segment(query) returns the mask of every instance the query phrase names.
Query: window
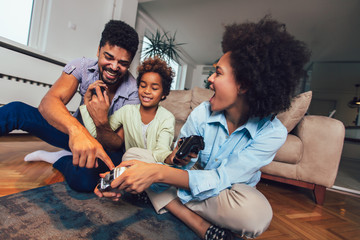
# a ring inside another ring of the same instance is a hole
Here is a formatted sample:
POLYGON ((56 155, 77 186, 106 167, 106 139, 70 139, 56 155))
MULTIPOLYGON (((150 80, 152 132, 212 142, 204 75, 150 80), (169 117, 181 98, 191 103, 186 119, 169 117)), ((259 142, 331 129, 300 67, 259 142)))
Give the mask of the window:
POLYGON ((14 1, 4 0, 0 0, 0 36, 22 44, 26 45, 28 44, 31 20, 33 4, 33 0, 18 0, 14 1))
MULTIPOLYGON (((180 71, 180 66, 177 62, 172 59, 171 58, 169 63, 168 61, 168 64, 172 69, 174 72, 174 76, 173 81, 171 86, 171 90, 175 90, 177 88, 177 84, 179 77, 180 71)), ((143 40, 142 51, 141 51, 142 53, 146 50, 145 49, 149 43, 149 39, 145 36, 144 36, 143 40)), ((141 54, 141 61, 144 61, 144 57, 143 54, 141 54)))

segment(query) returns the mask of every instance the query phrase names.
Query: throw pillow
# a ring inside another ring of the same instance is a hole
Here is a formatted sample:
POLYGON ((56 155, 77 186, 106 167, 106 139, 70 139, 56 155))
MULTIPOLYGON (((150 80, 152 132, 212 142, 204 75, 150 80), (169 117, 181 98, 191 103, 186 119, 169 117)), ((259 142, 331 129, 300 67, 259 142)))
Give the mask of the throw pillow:
POLYGON ((312 91, 308 91, 300 94, 292 99, 291 105, 290 108, 286 111, 278 114, 277 117, 283 124, 287 129, 288 132, 291 132, 299 122, 306 113, 310 105, 310 104, 312 97, 312 91))
POLYGON ((190 104, 192 96, 192 91, 188 90, 172 90, 165 100, 160 102, 160 105, 167 109, 168 110, 174 115, 177 120, 180 120, 185 122, 187 118, 191 111, 190 104))

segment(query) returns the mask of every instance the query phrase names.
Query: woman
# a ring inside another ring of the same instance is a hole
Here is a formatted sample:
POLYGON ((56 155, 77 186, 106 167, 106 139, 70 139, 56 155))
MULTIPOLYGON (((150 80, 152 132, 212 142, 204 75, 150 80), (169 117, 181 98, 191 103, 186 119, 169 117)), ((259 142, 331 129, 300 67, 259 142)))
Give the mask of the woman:
MULTIPOLYGON (((289 108, 290 103, 300 79, 304 74, 303 67, 310 55, 303 43, 294 39, 285 29, 284 25, 266 16, 257 23, 232 24, 226 27, 222 42, 223 55, 217 64, 215 73, 209 77, 210 87, 215 93, 209 101, 201 104, 193 110, 180 132, 179 138, 197 134, 204 138, 205 148, 194 158, 181 161, 182 168, 173 168, 163 165, 146 163, 134 160, 124 161, 119 165, 129 167, 124 173, 112 182, 111 186, 132 193, 142 192, 154 183, 165 183, 174 187, 161 193, 152 193, 148 190, 150 199, 157 212, 168 210, 191 228, 202 239, 231 239, 234 232, 237 236, 255 238, 267 229, 272 219, 272 210, 268 201, 255 187, 261 176, 260 168, 270 163, 278 150, 286 140, 287 130, 277 118, 276 114, 289 108), (193 168, 196 161, 200 169, 193 168)), ((118 200, 121 195, 113 192, 101 193, 95 189, 96 195, 108 197, 118 200)), ((177 147, 165 162, 172 166, 177 147)))

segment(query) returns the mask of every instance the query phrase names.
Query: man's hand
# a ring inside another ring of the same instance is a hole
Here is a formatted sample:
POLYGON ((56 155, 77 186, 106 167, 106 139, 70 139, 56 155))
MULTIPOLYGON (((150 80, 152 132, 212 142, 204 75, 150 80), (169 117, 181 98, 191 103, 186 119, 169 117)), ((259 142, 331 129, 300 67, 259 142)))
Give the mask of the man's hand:
MULTIPOLYGON (((39 106, 39 110, 43 117, 53 126, 59 130, 69 135, 69 147, 73 154, 73 164, 82 167, 92 168, 98 166, 96 158, 99 158, 111 169, 115 167, 101 145, 97 140, 93 138, 83 125, 74 117, 70 114, 68 109, 66 108, 66 104, 70 101, 76 92, 79 82, 73 75, 63 72, 59 78, 44 97, 39 106)), ((98 85, 94 84, 93 88, 102 84, 97 82, 98 85)), ((106 118, 107 116, 107 109, 106 111, 106 118)), ((98 89, 101 93, 99 86, 98 89)))
POLYGON ((97 187, 95 187, 94 192, 97 196, 101 198, 102 197, 110 198, 113 201, 119 201, 121 196, 121 193, 109 191, 105 192, 101 192, 97 187))
POLYGON ((89 86, 84 96, 84 104, 85 104, 90 115, 94 122, 94 123, 97 127, 108 124, 108 112, 110 105, 110 101, 107 90, 107 86, 101 81, 99 80, 89 85, 89 86), (102 94, 100 87, 104 87, 105 90, 102 94), (96 90, 96 94, 92 94, 92 90, 96 90))
POLYGON ((84 104, 86 105, 92 100, 93 92, 95 90, 97 94, 97 88, 99 85, 99 88, 102 87, 106 90, 104 91, 108 91, 108 87, 107 86, 103 81, 99 80, 96 81, 89 85, 87 90, 85 94, 84 95, 84 104))
POLYGON ((95 139, 87 132, 77 132, 69 134, 69 146, 72 152, 73 156, 73 165, 81 167, 91 168, 98 167, 97 158, 101 159, 109 168, 111 171, 115 167, 113 163, 109 157, 104 150, 101 144, 95 139))
MULTIPOLYGON (((97 196, 101 198, 102 197, 104 197, 109 198, 114 201, 119 201, 121 196, 121 193, 117 192, 110 191, 102 192, 98 189, 98 186, 96 186, 94 190, 94 192, 97 196)), ((100 177, 106 177, 104 176, 110 172, 108 172, 100 174, 100 177)))
POLYGON ((110 99, 108 93, 108 88, 102 81, 98 80, 91 84, 89 86, 84 96, 84 103, 90 116, 91 117, 96 128, 96 132, 97 134, 96 138, 103 147, 108 151, 118 151, 122 148, 124 140, 123 135, 119 129, 116 130, 116 132, 112 129, 109 123, 108 113, 110 105, 110 99), (100 87, 104 87, 105 91, 101 91, 100 87), (94 94, 93 92, 97 92, 94 94))

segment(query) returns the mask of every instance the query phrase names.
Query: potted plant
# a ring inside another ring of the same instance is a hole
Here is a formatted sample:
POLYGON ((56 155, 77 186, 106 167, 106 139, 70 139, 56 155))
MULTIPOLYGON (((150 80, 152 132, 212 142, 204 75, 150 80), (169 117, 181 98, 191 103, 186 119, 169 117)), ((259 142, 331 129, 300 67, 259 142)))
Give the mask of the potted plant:
POLYGON ((162 34, 158 29, 155 34, 151 34, 151 37, 148 37, 149 41, 148 43, 142 43, 147 45, 146 46, 142 54, 144 58, 153 57, 157 56, 163 59, 168 62, 172 59, 178 62, 181 58, 180 53, 181 51, 179 47, 185 43, 175 43, 176 31, 173 36, 169 35, 167 31, 162 34))

